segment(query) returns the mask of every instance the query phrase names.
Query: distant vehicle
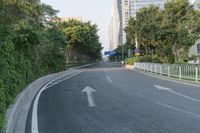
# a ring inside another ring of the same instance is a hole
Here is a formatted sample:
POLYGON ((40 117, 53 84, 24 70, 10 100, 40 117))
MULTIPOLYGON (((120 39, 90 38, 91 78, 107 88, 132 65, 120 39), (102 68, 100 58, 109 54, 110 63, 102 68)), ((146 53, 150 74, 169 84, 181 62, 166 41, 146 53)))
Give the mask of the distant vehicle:
POLYGON ((103 63, 108 63, 108 61, 109 63, 108 58, 103 58, 103 63))

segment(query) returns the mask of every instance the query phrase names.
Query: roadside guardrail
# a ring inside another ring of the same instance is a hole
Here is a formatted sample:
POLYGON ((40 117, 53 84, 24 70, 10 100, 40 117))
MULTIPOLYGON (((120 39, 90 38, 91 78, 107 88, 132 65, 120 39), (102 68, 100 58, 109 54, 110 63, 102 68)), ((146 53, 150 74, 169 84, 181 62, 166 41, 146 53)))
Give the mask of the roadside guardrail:
POLYGON ((197 83, 200 83, 200 65, 182 64, 181 65, 177 64, 168 64, 150 63, 142 63, 136 62, 138 63, 134 63, 134 69, 142 70, 143 71, 152 73, 157 74, 164 76, 168 76, 170 78, 177 78, 181 80, 186 80, 193 81, 197 83))

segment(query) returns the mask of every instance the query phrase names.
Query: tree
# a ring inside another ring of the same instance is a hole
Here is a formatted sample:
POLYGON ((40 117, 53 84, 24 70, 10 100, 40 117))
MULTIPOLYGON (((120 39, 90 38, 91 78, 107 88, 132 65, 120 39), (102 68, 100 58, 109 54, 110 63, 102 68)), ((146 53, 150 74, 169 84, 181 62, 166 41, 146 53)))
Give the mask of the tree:
POLYGON ((163 13, 163 22, 162 27, 165 31, 165 35, 166 37, 165 39, 168 44, 172 44, 171 45, 173 52, 174 57, 175 55, 175 62, 182 62, 184 57, 187 57, 188 50, 190 46, 194 44, 195 38, 191 35, 192 29, 189 29, 191 21, 193 21, 193 20, 194 10, 192 6, 190 5, 188 0, 175 0, 177 1, 172 1, 165 4, 165 7, 163 13))
POLYGON ((69 62, 73 62, 79 60, 91 59, 93 60, 102 58, 101 57, 101 52, 102 48, 100 43, 99 41, 99 37, 97 34, 98 30, 96 25, 93 25, 89 22, 82 22, 74 20, 71 20, 67 22, 60 23, 59 26, 62 30, 65 35, 66 41, 67 39, 68 45, 66 46, 66 50, 68 61, 69 62))
POLYGON ((200 32, 199 11, 195 11, 193 7, 188 0, 175 0, 167 2, 162 10, 155 6, 151 6, 143 8, 137 12, 137 20, 130 18, 128 26, 124 29, 127 34, 127 39, 129 43, 134 42, 136 36, 138 39, 139 45, 142 52, 142 55, 147 56, 151 56, 155 55, 159 56, 162 62, 168 62, 173 63, 174 61, 178 63, 178 62, 182 62, 187 59, 188 53, 189 48, 193 45, 195 41, 198 37, 200 32))

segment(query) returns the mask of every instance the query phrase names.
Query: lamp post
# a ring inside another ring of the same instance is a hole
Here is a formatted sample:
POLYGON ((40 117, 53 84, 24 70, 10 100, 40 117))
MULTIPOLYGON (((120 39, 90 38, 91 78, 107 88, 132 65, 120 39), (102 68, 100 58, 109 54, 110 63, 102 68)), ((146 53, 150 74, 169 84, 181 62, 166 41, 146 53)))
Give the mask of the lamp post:
POLYGON ((124 60, 124 45, 122 43, 122 60, 124 60))
MULTIPOLYGON (((137 20, 137 5, 136 4, 137 0, 134 0, 134 4, 135 12, 135 20, 137 20)), ((138 43, 137 34, 135 34, 135 46, 137 50, 138 51, 139 51, 138 47, 138 43)), ((138 63, 138 54, 140 53, 136 53, 136 58, 138 63)))
MULTIPOLYGON (((135 20, 137 20, 137 5, 136 4, 137 0, 134 1, 135 13, 135 20)), ((138 46, 137 35, 135 35, 135 44, 137 50, 138 48, 138 46)))

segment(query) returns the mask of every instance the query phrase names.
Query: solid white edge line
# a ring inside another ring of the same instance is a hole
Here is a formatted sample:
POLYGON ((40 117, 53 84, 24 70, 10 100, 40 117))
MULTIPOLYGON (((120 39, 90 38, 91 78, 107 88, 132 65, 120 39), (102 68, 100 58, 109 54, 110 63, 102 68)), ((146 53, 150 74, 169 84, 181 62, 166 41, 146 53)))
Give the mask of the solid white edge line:
POLYGON ((185 113, 193 117, 193 118, 197 118, 200 119, 200 114, 198 114, 184 110, 179 108, 168 105, 160 102, 155 102, 158 104, 162 106, 179 112, 185 113))
POLYGON ((60 81, 55 83, 54 84, 50 86, 47 86, 53 82, 55 80, 53 80, 49 82, 40 90, 36 96, 33 104, 32 115, 31 129, 31 133, 39 133, 38 126, 38 105, 40 96, 44 90, 45 90, 63 81, 71 78, 83 72, 78 72, 76 73, 71 75, 63 80, 60 81))

